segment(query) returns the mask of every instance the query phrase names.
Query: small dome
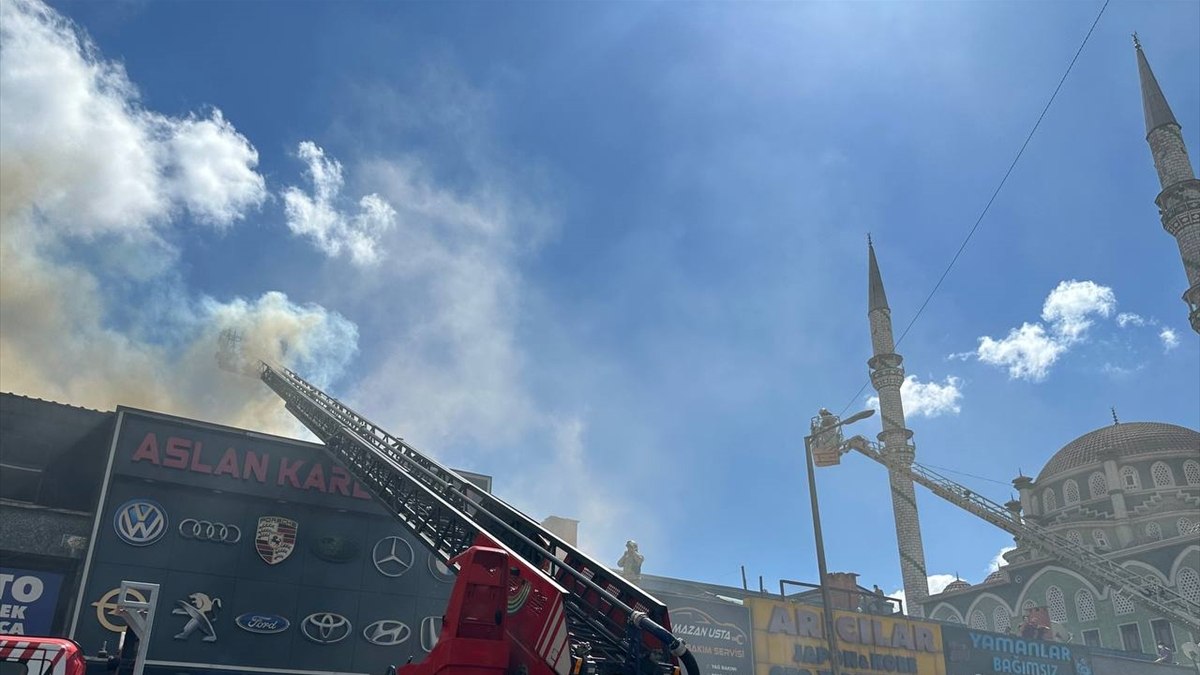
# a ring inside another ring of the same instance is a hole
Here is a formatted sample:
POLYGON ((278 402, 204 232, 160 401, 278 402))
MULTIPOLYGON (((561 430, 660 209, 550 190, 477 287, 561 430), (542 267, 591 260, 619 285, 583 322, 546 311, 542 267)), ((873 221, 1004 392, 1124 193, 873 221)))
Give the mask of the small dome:
POLYGON ((1005 581, 1007 580, 1007 573, 1000 569, 998 569, 988 575, 982 583, 986 584, 1005 581))
POLYGON ((943 592, 952 592, 971 588, 969 583, 960 579, 956 579, 956 580, 948 584, 945 588, 943 592))
POLYGON ((1115 450, 1120 458, 1127 459, 1141 455, 1176 451, 1182 455, 1195 456, 1200 450, 1200 432, 1172 424, 1149 422, 1135 422, 1110 425, 1085 434, 1067 444, 1049 460, 1037 477, 1039 483, 1056 475, 1065 473, 1077 468, 1103 462, 1103 454, 1110 449, 1115 450))

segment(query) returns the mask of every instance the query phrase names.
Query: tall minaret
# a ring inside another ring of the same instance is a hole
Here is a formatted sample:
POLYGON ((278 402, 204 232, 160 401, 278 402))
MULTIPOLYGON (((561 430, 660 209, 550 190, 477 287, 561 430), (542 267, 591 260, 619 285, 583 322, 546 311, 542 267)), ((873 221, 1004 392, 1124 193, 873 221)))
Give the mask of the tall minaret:
POLYGON ((899 554, 907 607, 910 614, 923 617, 923 608, 919 603, 929 596, 927 576, 914 487, 909 473, 914 459, 915 449, 911 442, 912 432, 906 428, 900 389, 905 377, 901 357, 895 351, 890 313, 873 246, 869 241, 869 318, 873 355, 869 362, 871 382, 879 395, 883 431, 877 436, 883 446, 882 453, 888 466, 899 554))
POLYGON ((1162 189, 1156 200, 1164 229, 1177 240, 1189 286, 1182 296, 1189 308, 1189 321, 1195 332, 1200 333, 1200 181, 1195 178, 1184 143, 1181 130, 1156 80, 1135 33, 1134 40, 1140 80, 1147 136, 1162 189))

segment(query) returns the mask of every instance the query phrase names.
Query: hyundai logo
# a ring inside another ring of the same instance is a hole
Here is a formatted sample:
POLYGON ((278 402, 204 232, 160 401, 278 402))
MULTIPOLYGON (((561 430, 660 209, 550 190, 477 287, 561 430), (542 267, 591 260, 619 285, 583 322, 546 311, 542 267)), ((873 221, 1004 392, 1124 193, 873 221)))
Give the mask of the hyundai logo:
POLYGON ((376 645, 385 646, 399 645, 407 640, 411 634, 409 627, 403 622, 395 620, 381 620, 368 625, 363 632, 364 638, 369 642, 376 645))
POLYGON ((189 518, 183 520, 178 527, 179 535, 184 538, 216 543, 235 544, 241 540, 242 534, 240 528, 231 524, 217 523, 189 518))
POLYGON ((302 622, 301 630, 306 638, 319 644, 330 644, 338 642, 346 638, 352 630, 352 625, 347 618, 338 614, 327 612, 319 612, 308 615, 302 622))
POLYGON ((272 634, 284 632, 290 627, 290 621, 282 616, 256 613, 247 613, 236 617, 235 622, 237 626, 249 632, 263 634, 272 634))
POLYGON ((118 507, 114 516, 114 528, 119 538, 126 543, 135 546, 147 546, 153 544, 163 537, 168 528, 168 520, 165 510, 158 503, 148 499, 132 499, 118 507))

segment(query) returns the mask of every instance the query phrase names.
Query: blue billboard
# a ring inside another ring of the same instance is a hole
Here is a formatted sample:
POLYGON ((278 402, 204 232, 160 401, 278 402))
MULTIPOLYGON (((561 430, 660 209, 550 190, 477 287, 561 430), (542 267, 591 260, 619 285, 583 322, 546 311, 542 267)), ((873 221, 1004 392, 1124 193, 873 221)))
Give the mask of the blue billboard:
POLYGON ((49 572, 0 567, 0 634, 25 635, 50 635, 63 579, 61 574, 49 572))

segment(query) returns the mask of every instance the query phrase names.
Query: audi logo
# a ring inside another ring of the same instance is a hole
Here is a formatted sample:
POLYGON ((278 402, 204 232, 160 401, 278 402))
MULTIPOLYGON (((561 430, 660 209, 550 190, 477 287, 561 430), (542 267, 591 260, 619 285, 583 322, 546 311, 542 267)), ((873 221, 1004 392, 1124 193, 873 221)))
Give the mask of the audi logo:
POLYGON ((216 543, 235 544, 239 542, 242 536, 241 530, 236 525, 213 522, 189 518, 182 521, 178 528, 179 533, 182 538, 216 543))

